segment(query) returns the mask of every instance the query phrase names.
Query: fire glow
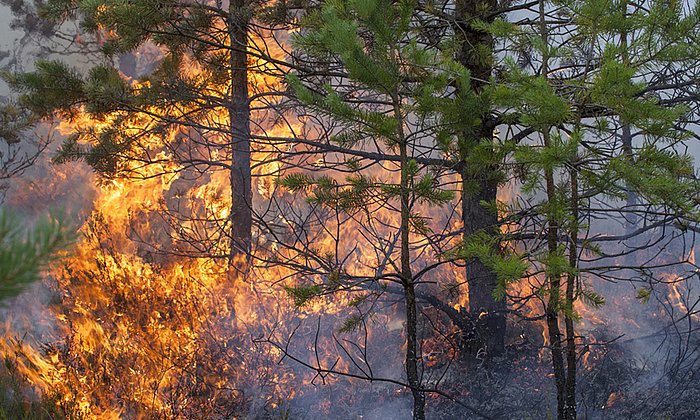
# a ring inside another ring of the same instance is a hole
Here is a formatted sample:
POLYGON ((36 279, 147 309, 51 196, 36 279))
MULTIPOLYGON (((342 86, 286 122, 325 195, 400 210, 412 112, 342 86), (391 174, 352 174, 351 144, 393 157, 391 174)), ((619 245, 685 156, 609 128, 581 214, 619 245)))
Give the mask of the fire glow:
MULTIPOLYGON (((653 240, 656 232, 643 226, 631 253, 625 235, 637 226, 601 216, 558 218, 550 206, 556 193, 573 185, 572 202, 579 192, 572 167, 542 164, 541 192, 526 194, 527 163, 518 161, 518 145, 507 145, 510 133, 498 127, 519 126, 505 117, 472 147, 478 152, 504 147, 495 203, 471 198, 473 214, 493 212, 496 223, 470 232, 487 244, 466 241, 468 176, 484 180, 455 164, 461 146, 436 147, 431 115, 412 102, 390 94, 367 100, 364 89, 333 95, 350 84, 352 72, 329 66, 325 92, 292 90, 287 74, 307 72, 305 57, 289 57, 299 18, 282 30, 262 25, 243 35, 244 47, 233 42, 237 28, 226 21, 236 12, 231 5, 211 22, 202 50, 178 54, 147 42, 119 59, 134 60, 133 73, 119 72, 117 85, 142 102, 126 100, 103 112, 85 106, 60 114, 49 135, 76 140, 52 166, 48 155, 10 191, 10 205, 21 209, 35 206, 37 188, 52 202, 66 205, 79 224, 80 242, 43 275, 43 284, 20 297, 7 313, 0 348, 7 376, 20 379, 28 400, 48 399, 54 407, 88 418, 406 418, 416 414, 419 398, 436 419, 548 414, 558 401, 551 356, 557 345, 572 364, 579 407, 597 415, 634 413, 630 402, 649 390, 670 389, 665 374, 681 376, 696 348, 690 337, 699 318, 695 248, 653 240), (525 267, 519 279, 498 279, 504 290, 491 290, 503 309, 483 309, 469 303, 470 268, 489 259, 502 261, 504 276, 525 267), (372 113, 390 115, 386 138, 344 138, 346 127, 287 98, 295 93, 362 122, 372 113), (252 196, 250 244, 235 236, 237 212, 248 193, 252 196), (496 349, 482 337, 493 317, 507 318, 507 329, 500 330, 503 349, 496 349), (72 188, 83 192, 85 203, 65 203, 59 192, 72 188), (166 86, 187 99, 148 102, 166 86), (414 287, 418 323, 411 327, 406 295, 414 287), (244 57, 246 86, 233 84, 242 69, 232 64, 238 55, 244 57), (249 152, 250 174, 240 173, 235 161, 249 152), (250 123, 246 128, 234 126, 244 107, 250 123), (407 192, 426 179, 425 196, 407 192), (183 70, 173 87, 166 72, 183 70), (370 104, 359 111, 342 106, 365 101, 370 104), (615 287, 629 280, 637 295, 615 287), (249 176, 250 191, 235 188, 249 176), (249 150, 241 151, 240 137, 247 137, 249 150), (411 379, 411 355, 419 370, 411 379), (615 244, 603 250, 596 240, 615 244), (568 284, 572 297, 561 297, 568 284)), ((551 123, 522 137, 528 148, 557 157, 574 143, 574 162, 584 161, 587 145, 578 136, 581 116, 571 131, 551 123)), ((457 66, 435 67, 451 80, 442 91, 423 93, 441 100, 460 91, 457 66)), ((400 71, 414 71, 407 57, 412 47, 404 38, 405 50, 389 52, 400 71)), ((103 46, 119 39, 118 29, 98 26, 96 42, 103 46)), ((613 206, 630 192, 620 187, 610 202, 590 200, 586 206, 613 206)), ((536 80, 550 88, 558 83, 555 70, 536 80)), ((366 51, 371 51, 377 41, 366 35, 366 51)), ((680 242, 692 235, 692 230, 672 237, 680 242)), ((416 82, 408 76, 397 91, 416 82)))

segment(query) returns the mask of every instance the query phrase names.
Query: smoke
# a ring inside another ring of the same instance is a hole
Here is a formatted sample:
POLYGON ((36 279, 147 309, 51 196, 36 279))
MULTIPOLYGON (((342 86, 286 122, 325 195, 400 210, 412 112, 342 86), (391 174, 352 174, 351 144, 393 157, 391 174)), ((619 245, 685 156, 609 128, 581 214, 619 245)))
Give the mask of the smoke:
MULTIPOLYGON (((250 418, 278 417, 309 418, 402 419, 411 416, 411 396, 403 387, 376 379, 383 378, 405 383, 401 346, 404 316, 393 299, 385 294, 364 328, 350 333, 339 333, 349 314, 332 309, 343 304, 319 298, 310 309, 294 310, 289 300, 257 293, 255 280, 245 290, 234 290, 235 318, 221 310, 206 333, 213 333, 201 358, 215 354, 217 367, 229 364, 241 372, 255 372, 240 385, 245 392, 250 418), (371 380, 315 372, 314 366, 355 375, 375 378, 371 380), (289 351, 287 355, 275 350, 268 339, 289 351), (316 315, 323 314, 323 322, 318 324, 316 315), (212 351, 223 345, 222 355, 212 351), (231 338, 233 330, 244 337, 231 338)), ((656 241, 665 231, 653 230, 630 241, 612 241, 620 255, 595 260, 610 265, 606 278, 586 278, 589 287, 607 298, 602 308, 579 307, 582 318, 577 325, 581 347, 580 395, 585 416, 592 418, 626 417, 632 414, 667 413, 674 395, 690 395, 695 388, 678 389, 692 379, 699 359, 695 335, 696 309, 700 285, 693 265, 673 269, 660 267, 641 274, 623 267, 639 266, 651 260, 670 263, 689 258, 692 233, 679 234, 672 240, 656 241), (638 298, 638 289, 649 288, 648 299, 638 298), (631 257, 623 253, 632 246, 640 249, 631 257), (657 397, 640 398, 653 392, 657 397), (661 276, 666 282, 654 281, 661 276)), ((437 383, 459 400, 506 418, 544 417, 552 411, 555 401, 542 322, 511 319, 507 357, 491 363, 500 366, 460 366, 448 346, 435 346, 445 353, 432 352, 427 344, 423 350, 427 367, 425 374, 427 384, 437 383)), ((53 209, 60 209, 80 227, 91 215, 98 192, 92 172, 82 162, 55 166, 49 163, 50 147, 39 161, 11 183, 5 204, 30 218, 53 209)), ((38 348, 63 339, 64 332, 51 307, 61 301, 60 293, 45 286, 56 280, 49 277, 9 303, 0 313, 6 322, 6 328, 38 348)), ((144 244, 161 242, 175 226, 166 223, 156 214, 135 211, 130 217, 129 234, 136 232, 144 244)), ((194 201, 188 193, 211 175, 177 179, 164 194, 165 207, 172 212, 186 209, 194 201)), ((177 269, 178 263, 170 256, 153 257, 153 249, 142 246, 131 255, 121 255, 123 261, 139 262, 139 275, 132 274, 135 281, 147 278, 147 267, 177 269)), ((435 418, 478 418, 462 406, 436 397, 428 405, 435 418)), ((426 342, 430 332, 439 331, 456 342, 458 333, 446 321, 424 304, 421 308, 432 324, 424 326, 426 342)), ((594 224, 590 235, 625 235, 630 227, 605 219, 594 224)), ((146 73, 157 54, 143 55, 143 60, 130 63, 127 57, 122 58, 123 69, 136 75, 146 73)), ((129 206, 138 207, 138 199, 127 195, 115 212, 129 206)), ((195 270, 176 279, 196 282, 205 277, 195 270)), ((47 127, 36 133, 39 137, 55 136, 54 147, 61 137, 47 127)), ((167 312, 172 301, 166 301, 156 317, 177 317, 167 312)), ((195 214, 206 211, 212 200, 197 201, 195 214)), ((439 271, 440 280, 460 274, 439 271)), ((259 279, 260 290, 270 285, 270 279, 259 279)), ((137 291, 156 295, 160 291, 144 288, 137 291)), ((10 17, 10 12, 0 13, 0 24, 10 17)), ((147 317, 145 322, 166 325, 166 321, 154 321, 147 317)), ((367 257, 357 250, 357 263, 367 257)), ((5 36, 4 46, 11 47, 10 36, 5 36)), ((169 293, 168 299, 177 300, 178 293, 169 293)), ((173 286, 165 282, 157 286, 173 286)))

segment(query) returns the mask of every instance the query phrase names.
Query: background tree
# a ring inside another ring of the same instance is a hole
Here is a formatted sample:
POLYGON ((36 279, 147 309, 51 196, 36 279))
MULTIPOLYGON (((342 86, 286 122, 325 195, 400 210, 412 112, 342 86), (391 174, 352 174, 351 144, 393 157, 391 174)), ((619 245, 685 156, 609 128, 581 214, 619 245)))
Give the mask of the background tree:
MULTIPOLYGON (((22 367, 33 374, 39 365, 56 369, 49 381, 41 375, 31 376, 35 387, 59 391, 62 397, 84 401, 80 411, 101 417, 119 411, 128 415, 201 417, 217 415, 226 418, 269 408, 272 403, 238 388, 240 377, 264 376, 265 368, 249 359, 243 362, 254 369, 243 374, 237 352, 249 345, 248 331, 232 310, 243 293, 234 280, 249 269, 252 229, 251 129, 261 139, 279 115, 269 106, 280 93, 272 92, 283 56, 270 25, 277 16, 260 2, 235 2, 217 7, 207 3, 99 3, 52 2, 42 6, 43 15, 65 22, 77 21, 101 43, 103 56, 87 68, 56 61, 37 61, 34 72, 9 74, 7 79, 20 95, 19 105, 30 112, 33 121, 58 119, 74 129, 55 156, 55 164, 77 159, 88 163, 99 176, 100 194, 110 190, 125 201, 111 208, 105 201, 93 203, 82 230, 87 237, 77 256, 57 271, 53 290, 60 292, 60 304, 51 307, 65 330, 61 342, 42 348, 40 355, 3 343, 3 354, 14 354, 22 367), (135 380, 123 380, 129 366, 140 373, 135 380), (252 25, 255 13, 271 20, 252 25), (271 54, 279 54, 277 64, 269 64, 271 54), (251 124, 251 105, 259 119, 251 124), (123 64, 132 58, 139 60, 132 67, 123 64), (261 42, 264 35, 272 42, 261 42)), ((269 151, 257 144, 258 166, 269 151)), ((270 386, 267 378, 254 386, 270 386)))
MULTIPOLYGON (((309 170, 329 173, 321 176, 300 172, 287 175, 280 183, 293 192, 306 191, 310 203, 319 206, 310 210, 329 214, 319 227, 331 236, 333 245, 327 248, 300 241, 285 245, 303 250, 296 265, 303 274, 306 267, 307 282, 288 289, 299 305, 317 296, 341 292, 362 293, 350 304, 369 308, 347 322, 340 331, 367 328, 364 319, 371 316, 379 299, 388 294, 400 294, 406 313, 405 354, 406 384, 414 394, 413 418, 424 418, 425 391, 435 389, 423 383, 422 336, 420 310, 425 300, 443 310, 457 311, 435 298, 429 283, 438 283, 439 271, 463 256, 447 253, 455 248, 454 236, 449 234, 452 216, 442 217, 426 206, 444 205, 453 199, 456 181, 445 174, 445 156, 451 156, 455 139, 466 129, 473 130, 480 122, 461 118, 480 105, 472 89, 454 90, 453 86, 470 86, 470 74, 451 54, 424 42, 420 20, 416 14, 417 2, 358 1, 354 2, 325 2, 321 11, 307 18, 297 42, 299 59, 324 63, 324 72, 334 76, 323 78, 316 72, 299 72, 290 81, 298 98, 318 116, 329 119, 323 127, 332 127, 321 138, 300 140, 324 154, 324 165, 309 170), (355 265, 353 255, 358 248, 373 249, 378 258, 355 265), (335 234, 334 223, 345 226, 335 234), (393 14, 386 20, 387 10, 393 14)), ((321 373, 352 374, 319 364, 311 367, 321 373)), ((374 381, 383 379, 372 374, 371 366, 356 377, 374 381)))
MULTIPOLYGON (((498 165, 498 157, 491 146, 497 123, 490 100, 484 89, 494 73, 494 40, 492 34, 475 23, 490 24, 501 14, 500 5, 495 1, 459 0, 454 2, 454 21, 451 32, 456 44, 456 59, 469 70, 472 76, 470 85, 457 87, 461 89, 469 89, 481 98, 481 107, 469 112, 481 122, 470 130, 465 130, 458 140, 458 158, 462 181, 462 219, 464 227, 464 240, 468 242, 471 235, 485 233, 494 238, 498 238, 499 230, 498 215, 495 209, 498 187, 505 181, 498 165)), ((471 316, 477 324, 476 329, 477 339, 472 347, 472 354, 485 351, 490 355, 499 355, 503 353, 506 323, 505 302, 503 294, 493 297, 499 286, 497 273, 479 258, 472 258, 466 262, 466 278, 468 285, 471 316)), ((495 240, 494 252, 498 250, 495 240)))
MULTIPOLYGON (((538 3, 538 13, 521 21, 529 26, 512 27, 513 45, 527 46, 527 63, 506 57, 502 80, 494 82, 493 98, 504 109, 503 118, 517 121, 516 126, 534 130, 538 135, 515 147, 512 161, 522 183, 521 193, 534 197, 533 207, 513 209, 530 215, 518 221, 534 240, 525 240, 523 249, 534 270, 529 276, 543 276, 537 294, 542 295, 557 390, 559 418, 576 418, 576 381, 578 357, 582 349, 575 331, 575 322, 581 317, 575 302, 580 299, 597 306, 605 300, 591 288, 593 277, 603 277, 620 254, 598 244, 612 239, 600 237, 604 224, 618 217, 629 222, 626 213, 638 214, 644 225, 632 233, 614 240, 634 242, 642 232, 682 220, 681 225, 697 223, 697 201, 698 185, 691 156, 687 154, 685 147, 691 129, 687 124, 696 106, 691 100, 687 108, 658 97, 660 90, 673 97, 684 84, 655 84, 664 76, 669 65, 682 68, 694 60, 694 37, 698 27, 698 13, 679 5, 669 8, 653 1, 636 12, 633 24, 626 3, 551 2, 538 3)), ((649 272, 654 264, 646 263, 632 269, 649 272)), ((621 253, 625 256, 640 249, 635 245, 621 253)))
MULTIPOLYGON (((196 179, 210 179, 223 172, 228 176, 230 206, 224 221, 220 216, 179 214, 175 209, 163 209, 173 214, 170 219, 175 226, 184 220, 196 221, 207 234, 194 246, 197 227, 173 239, 176 252, 187 252, 194 256, 226 258, 234 271, 243 269, 251 251, 253 220, 251 157, 251 105, 256 111, 256 118, 275 118, 274 112, 266 117, 270 105, 279 95, 270 84, 284 66, 284 57, 271 57, 269 42, 276 43, 273 27, 285 13, 284 2, 232 1, 224 7, 206 3, 146 2, 136 4, 113 2, 92 3, 50 2, 42 7, 42 14, 60 22, 74 18, 87 31, 100 39, 107 62, 83 73, 57 61, 39 61, 35 72, 6 77, 13 88, 22 93, 21 103, 40 117, 59 115, 74 122, 75 134, 68 138, 55 158, 56 163, 82 158, 107 180, 122 177, 147 179, 154 176, 179 178, 183 186, 196 179), (115 58, 133 60, 133 52, 158 49, 162 54, 150 68, 130 77, 120 74, 115 58), (79 123, 82 117, 90 117, 89 123, 79 123), (104 122, 98 127, 91 123, 96 120, 104 122), (260 24, 254 23, 255 16, 261 16, 260 24)), ((260 124, 255 126, 257 139, 265 136, 260 124)))

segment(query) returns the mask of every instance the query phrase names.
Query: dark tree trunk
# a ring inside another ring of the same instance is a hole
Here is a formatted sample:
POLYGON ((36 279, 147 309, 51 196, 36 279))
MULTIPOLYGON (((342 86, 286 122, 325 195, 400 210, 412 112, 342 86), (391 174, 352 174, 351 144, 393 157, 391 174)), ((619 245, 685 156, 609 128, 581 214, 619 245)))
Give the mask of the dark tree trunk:
MULTIPOLYGON (((631 165, 634 161, 633 152, 633 145, 630 124, 625 123, 622 128, 621 138, 623 154, 631 165)), ((629 211, 632 211, 627 218, 627 228, 629 232, 634 231, 637 223, 637 218, 634 212, 637 202, 637 197, 634 191, 630 187, 627 190, 627 202, 626 206, 629 211)), ((629 66, 628 45, 628 36, 626 30, 620 35, 623 63, 624 64, 629 66)), ((627 9, 627 0, 624 0, 622 5, 627 9)))
MULTIPOLYGON (((562 299, 561 292, 562 280, 565 274, 560 270, 550 266, 547 275, 549 296, 546 306, 546 314, 553 368, 557 393, 557 416, 559 420, 576 420, 576 355, 575 334, 573 322, 573 309, 576 275, 571 271, 567 271, 564 298, 562 299), (559 324, 559 313, 563 310, 566 337, 562 336, 559 324)), ((570 200, 572 221, 567 233, 569 234, 569 260, 570 270, 577 266, 578 256, 578 228, 579 206, 577 162, 571 162, 570 178, 571 195, 570 200)), ((547 245, 549 256, 553 257, 559 253, 559 234, 565 227, 561 225, 551 208, 547 213, 547 245)), ((556 205, 558 198, 553 167, 544 168, 547 201, 548 205, 556 205)), ((539 5, 540 34, 544 44, 548 44, 548 34, 545 19, 545 0, 540 0, 539 5)), ((550 126, 541 131, 545 149, 551 149, 550 126)), ((547 79, 549 70, 548 55, 545 51, 542 58, 541 74, 547 79)))
MULTIPOLYGON (((421 380, 418 365, 419 358, 417 340, 417 304, 416 300, 415 287, 412 280, 405 281, 404 288, 407 315, 406 338, 407 343, 406 358, 406 369, 408 382, 411 387, 414 402, 413 417, 416 420, 421 420, 425 419, 425 395, 421 388, 421 380)), ((410 269, 402 275, 411 275, 410 269)))
MULTIPOLYGON (((562 346, 562 335, 559 323, 558 313, 561 307, 561 272, 550 272, 547 277, 549 294, 546 309, 546 319, 556 387, 557 391, 557 417, 561 420, 566 419, 567 387, 567 371, 565 367, 564 354, 562 346)), ((548 253, 553 256, 558 252, 558 241, 559 227, 556 221, 552 216, 548 214, 547 243, 548 253)), ((546 192, 549 203, 557 202, 553 169, 546 169, 545 174, 546 192)), ((549 147, 549 134, 546 130, 543 134, 545 148, 549 147)))
MULTIPOLYGON (((477 352, 485 352, 488 357, 500 355, 504 351, 505 319, 505 301, 494 299, 493 292, 497 284, 497 279, 494 272, 478 260, 467 261, 466 270, 466 278, 468 283, 470 312, 475 326, 474 339, 469 348, 473 354, 477 352)), ((494 235, 498 235, 497 215, 482 206, 481 201, 493 202, 496 198, 496 186, 483 179, 474 179, 468 175, 463 180, 462 213, 465 231, 464 235, 466 240, 468 236, 478 231, 485 231, 494 235), (478 186, 478 192, 470 191, 475 180, 478 186)))
MULTIPOLYGON (((470 312, 475 325, 474 338, 468 344, 467 349, 470 354, 483 353, 490 357, 500 355, 504 349, 504 339, 506 326, 504 301, 494 299, 493 292, 497 284, 497 275, 479 260, 467 261, 466 275, 469 291, 469 300, 470 312)), ((492 20, 497 6, 496 0, 457 0, 456 5, 456 18, 458 25, 455 32, 461 47, 458 58, 461 64, 470 70, 472 78, 471 86, 465 87, 479 93, 491 76, 492 64, 490 57, 484 57, 485 52, 493 49, 493 39, 488 33, 473 29, 469 23, 475 18, 492 20)), ((482 207, 481 202, 495 202, 497 194, 497 168, 473 170, 465 163, 465 168, 462 172, 462 217, 464 224, 464 236, 465 240, 475 232, 484 231, 494 235, 498 234, 498 215, 482 207)), ((460 146, 463 160, 468 157, 471 149, 483 139, 492 139, 494 128, 491 123, 490 109, 484 108, 481 115, 482 125, 473 132, 464 133, 460 146)))
POLYGON ((248 59, 246 50, 248 34, 248 27, 250 18, 246 0, 231 0, 230 6, 229 31, 231 50, 230 55, 231 81, 229 109, 231 166, 230 171, 231 197, 231 210, 230 214, 231 232, 231 246, 229 266, 234 273, 238 273, 245 268, 251 248, 252 210, 250 127, 250 108, 248 94, 248 59))
MULTIPOLYGON (((565 313, 567 374, 566 377, 566 394, 565 415, 567 419, 576 420, 576 381, 577 365, 576 340, 573 315, 574 311, 573 302, 574 304, 575 290, 577 277, 575 273, 570 272, 567 276, 565 300, 566 309, 565 313)), ((569 265, 573 268, 578 266, 578 232, 579 228, 578 223, 579 214, 578 169, 576 163, 574 162, 570 171, 570 178, 571 196, 570 200, 572 208, 572 224, 569 234, 569 265)))
MULTIPOLYGON (((564 298, 562 300, 561 291, 563 272, 552 271, 547 276, 549 295, 546 307, 547 327, 557 394, 557 419, 562 420, 576 420, 576 384, 577 364, 574 322, 574 303, 576 279, 576 275, 570 272, 566 274, 564 298), (559 312, 563 309, 564 314, 565 336, 562 335, 559 323, 559 312)), ((570 200, 573 222, 568 232, 569 236, 569 264, 572 268, 577 266, 578 256, 578 221, 579 213, 578 178, 575 162, 570 173, 571 196, 570 200)), ((549 255, 556 255, 559 251, 558 235, 561 229, 554 217, 549 214, 547 222, 547 246, 549 255)), ((552 169, 545 169, 546 191, 548 202, 553 203, 557 201, 556 186, 552 169)), ((545 148, 550 147, 548 131, 543 133, 545 148)))
POLYGON ((404 296, 406 307, 406 343, 405 366, 408 383, 411 389, 414 402, 413 413, 413 420, 425 420, 425 395, 421 388, 421 375, 419 371, 419 364, 420 358, 418 342, 418 328, 417 303, 414 280, 412 276, 410 249, 410 212, 411 206, 410 199, 408 159, 408 146, 403 133, 403 117, 401 113, 399 98, 393 97, 394 116, 398 121, 399 130, 400 168, 401 172, 400 185, 401 194, 400 255, 400 263, 402 284, 404 291, 404 296))

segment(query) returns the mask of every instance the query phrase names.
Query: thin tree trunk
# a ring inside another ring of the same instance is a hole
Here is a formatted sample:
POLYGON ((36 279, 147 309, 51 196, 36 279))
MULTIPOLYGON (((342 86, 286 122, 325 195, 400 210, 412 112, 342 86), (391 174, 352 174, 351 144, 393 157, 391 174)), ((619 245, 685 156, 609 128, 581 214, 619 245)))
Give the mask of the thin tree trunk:
MULTIPOLYGON (((557 416, 559 420, 575 420, 576 414, 575 388, 576 384, 576 360, 575 337, 573 323, 573 309, 575 278, 572 274, 567 275, 565 296, 563 302, 561 298, 561 288, 562 272, 553 270, 549 267, 547 276, 549 295, 546 307, 546 315, 557 395, 557 416), (566 340, 566 365, 564 355, 563 342, 558 313, 564 308, 566 340)), ((555 256, 560 252, 558 238, 560 227, 555 215, 549 210, 547 217, 547 247, 550 258, 555 256)), ((553 168, 548 166, 545 170, 545 183, 547 202, 550 206, 556 206, 558 201, 553 168)), ((540 0, 539 7, 540 35, 544 45, 548 45, 548 34, 545 19, 545 6, 546 0, 540 0)), ((574 206, 574 217, 578 218, 578 185, 577 176, 574 168, 571 172, 571 180, 572 194, 570 204, 574 206)), ((541 75, 547 80, 549 70, 549 58, 545 50, 542 59, 541 75)), ((551 147, 550 134, 550 128, 546 127, 542 132, 544 146, 546 150, 551 147)), ((569 250, 569 262, 575 268, 577 259, 575 240, 572 245, 569 250)), ((573 222, 570 232, 570 241, 577 236, 577 223, 573 222)))
MULTIPOLYGON (((421 420, 425 419, 425 396, 421 389, 421 380, 418 368, 417 327, 417 309, 414 283, 410 281, 405 283, 406 318, 407 316, 406 337, 407 344, 406 357, 406 367, 407 377, 412 393, 414 402, 413 417, 416 420, 421 420)), ((411 275, 409 268, 408 272, 404 272, 403 275, 411 275)))
MULTIPOLYGON (((633 149, 631 129, 629 124, 625 123, 622 128, 621 140, 623 153, 630 164, 633 162, 633 149)), ((625 29, 620 36, 621 42, 622 57, 624 65, 629 65, 628 40, 628 35, 625 29)), ((637 197, 634 191, 628 187, 627 190, 627 201, 626 206, 628 210, 633 211, 637 203, 637 197)), ((637 223, 636 214, 632 213, 627 217, 627 228, 629 232, 634 231, 637 223)), ((621 5, 625 10, 625 18, 626 16, 628 3, 627 0, 623 0, 621 5)))
MULTIPOLYGON (((634 159, 633 159, 632 136, 630 126, 629 124, 624 124, 622 128, 621 143, 622 141, 622 151, 629 163, 632 164, 634 159)), ((633 211, 637 203, 637 197, 634 191, 628 186, 626 191, 627 195, 627 201, 626 206, 628 210, 633 211)), ((629 232, 634 231, 637 223, 637 219, 636 214, 632 213, 627 217, 627 225, 629 232)))
POLYGON ((405 361, 408 384, 411 388, 414 402, 413 415, 414 420, 425 420, 425 396, 421 389, 421 380, 418 365, 420 357, 418 353, 417 316, 417 305, 414 281, 412 275, 410 253, 410 192, 408 166, 408 157, 406 140, 403 134, 403 118, 398 97, 394 97, 394 114, 399 123, 399 141, 401 174, 400 185, 401 215, 400 236, 401 240, 400 249, 401 275, 403 284, 406 309, 406 350, 405 361))
POLYGON ((237 275, 245 268, 251 248, 252 210, 250 127, 250 110, 248 94, 248 68, 246 47, 248 35, 249 13, 246 0, 231 0, 229 11, 230 15, 229 30, 231 49, 230 55, 231 81, 230 101, 229 106, 231 167, 230 172, 231 196, 231 211, 229 216, 231 225, 231 246, 229 264, 229 271, 237 275))
MULTIPOLYGON (((565 302, 566 309, 565 314, 565 320, 567 351, 566 391, 565 416, 567 420, 576 420, 576 378, 577 364, 574 321, 573 316, 574 310, 573 306, 575 289, 577 279, 577 275, 571 272, 567 276, 565 302)), ((572 270, 578 265, 578 245, 577 247, 578 235, 579 201, 578 192, 578 170, 574 162, 574 164, 570 172, 570 178, 571 196, 570 201, 572 209, 572 224, 570 229, 569 242, 569 265, 572 270)))
MULTIPOLYGON (((485 352, 489 356, 497 356, 503 352, 506 325, 505 314, 505 301, 494 299, 493 292, 497 285, 497 278, 495 273, 479 260, 467 261, 466 270, 466 279, 468 284, 470 312, 476 326, 474 343, 468 343, 467 351, 473 356, 478 352, 485 352)), ((489 33, 473 29, 469 23, 478 17, 489 20, 492 11, 496 10, 497 4, 495 0, 457 0, 455 13, 458 26, 455 31, 460 47, 458 61, 470 70, 472 78, 470 87, 462 87, 479 93, 491 76, 492 69, 491 60, 481 57, 484 48, 493 49, 493 38, 489 33)), ((465 240, 478 231, 484 231, 493 235, 498 235, 498 215, 482 206, 482 202, 495 202, 497 195, 496 168, 489 170, 470 171, 467 164, 461 174, 462 180, 462 214, 465 240)), ((474 132, 465 134, 461 140, 462 159, 466 160, 472 147, 476 146, 482 139, 491 139, 493 135, 493 128, 490 123, 490 109, 483 109, 482 126, 474 132)))
MULTIPOLYGON (((547 279, 549 288, 549 295, 546 310, 546 314, 548 334, 552 356, 553 367, 557 392, 557 413, 560 420, 565 418, 567 395, 567 373, 565 369, 562 345, 562 336, 559 325, 558 312, 561 305, 561 273, 555 272, 550 272, 547 279)), ((558 251, 558 239, 559 228, 557 223, 552 216, 548 216, 547 240, 548 254, 553 257, 558 251)), ((553 203, 557 200, 556 196, 553 169, 545 169, 546 192, 548 203, 553 203)), ((545 148, 549 147, 549 132, 545 131, 543 135, 545 148)))

